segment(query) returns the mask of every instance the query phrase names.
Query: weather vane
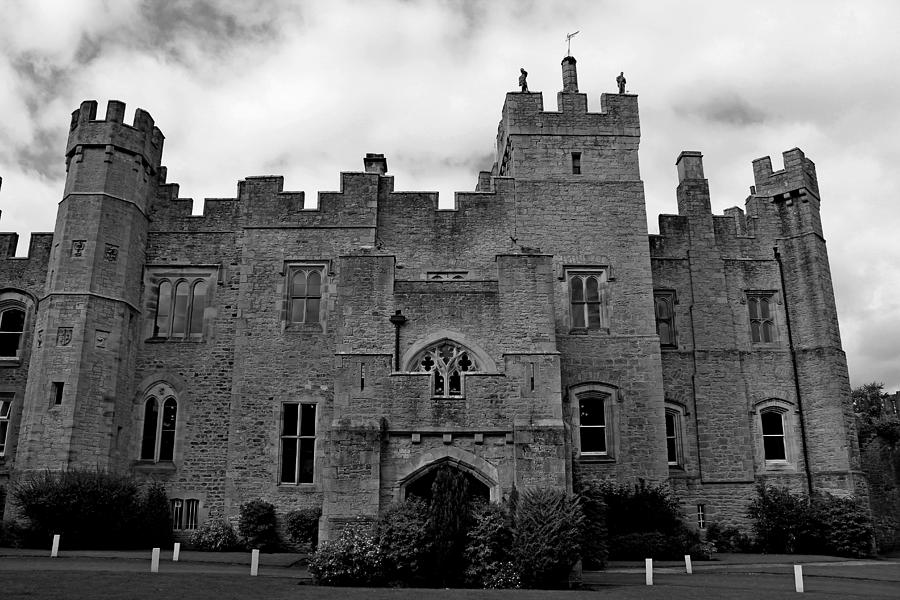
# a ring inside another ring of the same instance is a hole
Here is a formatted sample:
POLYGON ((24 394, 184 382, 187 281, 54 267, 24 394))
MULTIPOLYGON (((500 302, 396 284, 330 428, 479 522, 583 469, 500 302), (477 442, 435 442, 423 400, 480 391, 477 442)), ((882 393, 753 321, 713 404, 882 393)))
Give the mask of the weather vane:
POLYGON ((567 56, 571 56, 571 38, 578 34, 580 32, 578 31, 575 32, 570 34, 567 34, 566 39, 567 37, 567 56))

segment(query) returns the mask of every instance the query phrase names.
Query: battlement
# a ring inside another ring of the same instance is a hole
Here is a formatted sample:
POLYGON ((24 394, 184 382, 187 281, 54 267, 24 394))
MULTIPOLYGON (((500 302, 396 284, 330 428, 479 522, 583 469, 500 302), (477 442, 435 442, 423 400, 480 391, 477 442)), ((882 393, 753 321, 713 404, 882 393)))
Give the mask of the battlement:
POLYGON ((815 165, 811 160, 807 159, 799 147, 783 152, 784 169, 773 172, 771 158, 768 156, 753 160, 753 166, 755 185, 754 193, 763 196, 770 196, 776 199, 800 197, 806 191, 819 198, 819 193, 815 165))
POLYGON ((49 257, 52 246, 54 233, 50 232, 32 233, 29 240, 29 247, 27 257, 15 257, 19 238, 18 234, 14 232, 2 232, 0 235, 0 260, 9 259, 19 260, 30 259, 37 259, 41 261, 46 262, 49 257))
POLYGON ((101 120, 97 119, 97 101, 84 101, 78 110, 73 110, 66 150, 66 156, 71 158, 79 146, 100 146, 113 148, 143 157, 153 171, 157 170, 161 163, 164 136, 149 113, 140 108, 136 109, 132 125, 124 124, 125 103, 117 100, 110 100, 107 105, 106 118, 101 120))

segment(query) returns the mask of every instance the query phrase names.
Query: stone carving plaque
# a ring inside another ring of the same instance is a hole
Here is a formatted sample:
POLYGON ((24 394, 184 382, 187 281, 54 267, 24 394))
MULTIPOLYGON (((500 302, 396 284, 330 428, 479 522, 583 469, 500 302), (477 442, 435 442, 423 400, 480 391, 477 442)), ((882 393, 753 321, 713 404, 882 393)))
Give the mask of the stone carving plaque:
POLYGON ((117 262, 118 256, 119 247, 115 245, 111 244, 106 244, 104 256, 106 261, 111 262, 117 262))
POLYGON ((72 340, 72 335, 73 327, 59 327, 57 334, 57 346, 65 347, 70 345, 72 340))
POLYGON ((86 245, 86 240, 73 240, 72 245, 71 256, 74 258, 78 258, 83 257, 83 253, 86 245))

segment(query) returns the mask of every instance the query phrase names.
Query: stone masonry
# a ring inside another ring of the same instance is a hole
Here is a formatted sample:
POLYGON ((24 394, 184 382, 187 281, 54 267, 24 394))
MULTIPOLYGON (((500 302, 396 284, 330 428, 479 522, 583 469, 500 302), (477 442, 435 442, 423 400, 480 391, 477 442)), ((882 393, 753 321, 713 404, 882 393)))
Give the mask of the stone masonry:
POLYGON ((640 122, 635 94, 601 94, 599 112, 590 112, 586 95, 578 92, 575 58, 566 57, 556 111, 544 110, 542 93, 509 92, 502 107, 494 168, 479 174, 475 192, 457 192, 453 210, 440 210, 436 193, 396 191, 383 155, 367 154, 362 172, 342 173, 340 191, 319 193, 318 208, 307 209, 303 192, 285 192, 281 176, 250 177, 239 182, 236 198, 206 199, 202 216, 195 216, 162 165, 163 135, 143 109, 126 125, 124 103, 111 101, 102 120, 93 101, 74 111, 65 156, 68 172, 53 234, 34 234, 27 259, 12 257, 16 234, 0 234, 0 310, 25 310, 26 318, 15 355, 0 357, 0 391, 11 400, 6 448, 0 459, 0 486, 33 470, 99 466, 163 481, 171 497, 197 508, 178 528, 182 535, 211 517, 235 517, 241 503, 258 497, 274 503, 280 513, 319 505, 326 539, 351 518, 375 516, 444 464, 460 469, 491 499, 500 500, 515 487, 547 486, 570 490, 582 479, 667 482, 678 492, 691 522, 739 524, 758 481, 866 496, 826 252, 814 164, 797 148, 784 153, 784 170, 774 172, 768 157, 753 162, 754 185, 744 207, 713 216, 700 152, 683 152, 678 158, 677 215, 660 216, 660 234, 648 236, 639 160, 640 122))

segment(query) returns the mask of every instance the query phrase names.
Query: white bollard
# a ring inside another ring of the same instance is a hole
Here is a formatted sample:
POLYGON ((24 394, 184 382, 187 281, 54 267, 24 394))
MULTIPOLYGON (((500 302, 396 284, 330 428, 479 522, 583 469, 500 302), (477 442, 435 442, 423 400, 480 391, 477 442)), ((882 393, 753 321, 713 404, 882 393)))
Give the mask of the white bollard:
POLYGON ((157 573, 159 570, 159 566, 160 548, 153 548, 151 558, 151 567, 150 569, 151 573, 157 573))
POLYGON ((173 548, 173 553, 172 558, 173 562, 177 562, 179 561, 180 551, 180 542, 175 542, 173 548))
POLYGON ((645 559, 646 577, 646 586, 653 586, 653 560, 649 558, 645 559))
POLYGON ((55 534, 52 541, 51 556, 54 558, 58 556, 59 545, 60 541, 60 534, 55 534))
POLYGON ((692 574, 692 563, 691 556, 689 555, 684 555, 686 573, 688 574, 692 574))
POLYGON ((259 560, 259 550, 253 548, 251 558, 251 567, 250 576, 257 576, 258 572, 259 560))
POLYGON ((794 575, 796 593, 797 592, 801 593, 804 592, 804 587, 802 569, 802 565, 794 565, 794 575))

